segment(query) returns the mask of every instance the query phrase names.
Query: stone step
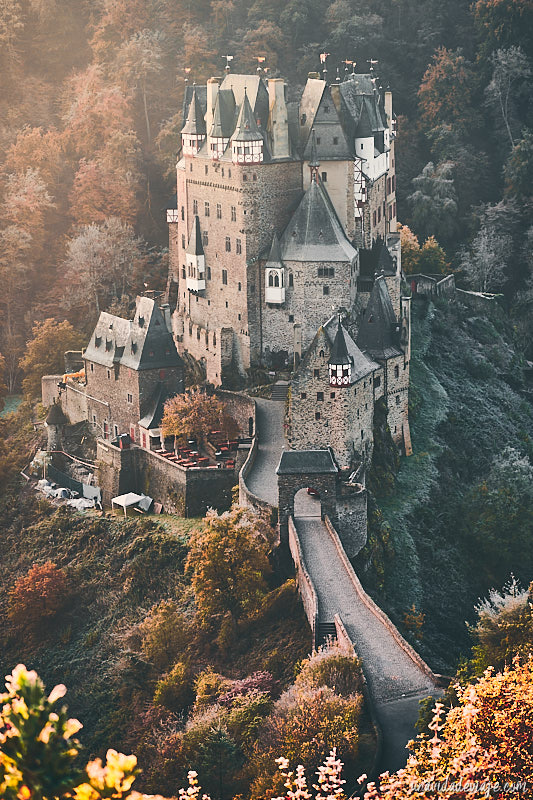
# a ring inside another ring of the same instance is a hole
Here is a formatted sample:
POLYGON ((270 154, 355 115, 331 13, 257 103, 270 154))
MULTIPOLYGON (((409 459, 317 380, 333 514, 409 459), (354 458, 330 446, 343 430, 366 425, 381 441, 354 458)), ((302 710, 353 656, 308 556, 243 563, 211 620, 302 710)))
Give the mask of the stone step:
POLYGON ((319 622, 316 631, 316 639, 315 646, 319 647, 325 644, 330 640, 337 641, 337 636, 336 627, 334 622, 319 622))
POLYGON ((287 397, 288 389, 288 384, 283 384, 277 383, 273 385, 272 390, 271 399, 275 401, 285 401, 287 397))

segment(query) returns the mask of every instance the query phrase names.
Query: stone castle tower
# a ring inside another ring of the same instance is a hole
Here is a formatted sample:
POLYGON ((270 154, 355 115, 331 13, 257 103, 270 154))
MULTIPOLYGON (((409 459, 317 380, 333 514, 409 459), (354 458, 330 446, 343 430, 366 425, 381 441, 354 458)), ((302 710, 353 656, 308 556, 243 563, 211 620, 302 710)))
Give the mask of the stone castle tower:
POLYGON ((205 86, 188 87, 185 98, 181 156, 177 165, 177 207, 166 212, 170 230, 169 300, 174 308, 172 319, 173 332, 179 353, 186 351, 205 364, 209 381, 220 385, 225 369, 234 368, 243 373, 252 366, 281 366, 304 354, 319 328, 336 309, 352 310, 358 295, 371 290, 372 276, 361 275, 362 256, 379 239, 395 239, 396 217, 392 93, 386 92, 383 99, 374 87, 371 75, 352 75, 343 82, 329 85, 316 74, 310 75, 299 103, 287 103, 285 82, 278 78, 265 81, 261 76, 229 74, 223 78, 211 78, 205 86))

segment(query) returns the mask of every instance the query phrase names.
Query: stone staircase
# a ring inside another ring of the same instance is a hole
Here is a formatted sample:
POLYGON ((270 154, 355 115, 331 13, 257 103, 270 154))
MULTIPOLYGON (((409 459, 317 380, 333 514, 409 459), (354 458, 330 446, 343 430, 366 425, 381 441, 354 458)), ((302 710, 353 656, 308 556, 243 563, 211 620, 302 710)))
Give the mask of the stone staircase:
POLYGON ((315 647, 319 647, 331 641, 337 641, 337 634, 336 627, 334 622, 319 622, 316 631, 316 636, 315 647))
POLYGON ((285 402, 287 398, 288 390, 289 385, 288 382, 277 382, 272 386, 272 390, 271 399, 275 401, 285 402))

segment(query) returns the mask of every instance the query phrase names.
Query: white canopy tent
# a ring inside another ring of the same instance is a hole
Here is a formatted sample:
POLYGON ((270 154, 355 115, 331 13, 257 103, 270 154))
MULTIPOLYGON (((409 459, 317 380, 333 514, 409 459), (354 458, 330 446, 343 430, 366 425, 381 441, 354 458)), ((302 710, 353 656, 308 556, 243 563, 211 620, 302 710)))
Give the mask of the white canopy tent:
POLYGON ((128 493, 112 498, 112 509, 116 506, 123 508, 125 517, 127 514, 127 508, 136 506, 138 502, 142 499, 143 495, 140 495, 133 492, 128 493))

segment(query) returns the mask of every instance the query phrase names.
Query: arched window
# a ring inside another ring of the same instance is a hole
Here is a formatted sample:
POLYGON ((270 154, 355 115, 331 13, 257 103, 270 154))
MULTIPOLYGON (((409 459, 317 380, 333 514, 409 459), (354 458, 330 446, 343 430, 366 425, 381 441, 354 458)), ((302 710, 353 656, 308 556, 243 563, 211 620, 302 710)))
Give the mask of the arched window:
POLYGON ((274 271, 270 271, 268 277, 268 283, 269 287, 279 287, 280 284, 279 279, 279 275, 278 273, 274 271))
POLYGON ((397 380, 399 377, 399 367, 397 364, 394 369, 394 376, 397 380))

